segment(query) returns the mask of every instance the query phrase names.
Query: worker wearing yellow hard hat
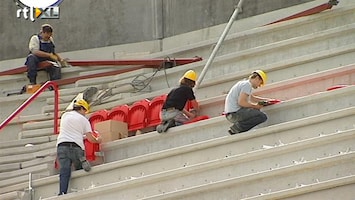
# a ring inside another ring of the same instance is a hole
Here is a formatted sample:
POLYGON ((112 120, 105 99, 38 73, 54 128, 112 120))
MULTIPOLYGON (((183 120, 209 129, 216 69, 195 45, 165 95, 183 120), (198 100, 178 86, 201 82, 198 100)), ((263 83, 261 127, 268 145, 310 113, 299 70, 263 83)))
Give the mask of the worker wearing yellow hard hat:
POLYGON ((79 99, 81 100, 76 100, 78 101, 74 102, 74 110, 80 110, 82 107, 85 111, 85 113, 89 113, 89 104, 87 103, 88 102, 82 99, 79 99))
POLYGON ((196 117, 199 110, 199 106, 194 93, 193 88, 196 84, 197 76, 196 72, 193 70, 187 70, 184 74, 180 79, 179 83, 181 84, 178 87, 173 89, 168 93, 167 98, 163 106, 160 114, 162 122, 162 124, 158 125, 156 129, 159 133, 166 132, 169 128, 177 125, 181 125, 185 122, 191 119, 196 117), (190 106, 186 107, 187 101, 190 106))
POLYGON ((88 139, 91 143, 101 143, 102 140, 100 136, 93 135, 93 131, 89 121, 84 115, 89 112, 89 106, 88 102, 83 99, 81 99, 74 102, 73 110, 64 113, 61 118, 60 125, 60 132, 57 138, 57 156, 59 164, 59 196, 67 193, 69 183, 71 175, 72 165, 73 165, 75 170, 83 169, 88 172, 91 168, 90 163, 86 159, 85 155, 85 151, 84 138, 88 139))
POLYGON ((225 108, 224 110, 227 120, 234 124, 229 128, 229 132, 231 135, 247 131, 251 129, 257 125, 266 121, 267 117, 265 113, 259 110, 266 104, 260 102, 265 102, 274 101, 274 99, 271 99, 257 96, 253 94, 253 90, 265 85, 267 81, 267 75, 264 71, 260 70, 255 70, 249 75, 248 79, 242 80, 238 82, 231 88, 226 97, 225 102, 225 108))

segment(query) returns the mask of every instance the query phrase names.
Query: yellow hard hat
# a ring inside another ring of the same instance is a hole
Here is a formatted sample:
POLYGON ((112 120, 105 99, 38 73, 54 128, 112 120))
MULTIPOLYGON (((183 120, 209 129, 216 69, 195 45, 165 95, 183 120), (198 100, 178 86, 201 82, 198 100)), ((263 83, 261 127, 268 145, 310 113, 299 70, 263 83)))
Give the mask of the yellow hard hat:
POLYGON ((263 82, 261 85, 262 86, 266 84, 267 79, 267 75, 264 71, 260 70, 256 70, 252 73, 257 73, 261 78, 263 82))
POLYGON ((75 108, 76 107, 83 107, 86 111, 87 114, 89 111, 89 104, 87 103, 88 102, 82 99, 78 100, 74 103, 75 108))
POLYGON ((189 70, 184 74, 183 78, 186 78, 193 81, 196 81, 197 77, 197 75, 193 70, 189 70))

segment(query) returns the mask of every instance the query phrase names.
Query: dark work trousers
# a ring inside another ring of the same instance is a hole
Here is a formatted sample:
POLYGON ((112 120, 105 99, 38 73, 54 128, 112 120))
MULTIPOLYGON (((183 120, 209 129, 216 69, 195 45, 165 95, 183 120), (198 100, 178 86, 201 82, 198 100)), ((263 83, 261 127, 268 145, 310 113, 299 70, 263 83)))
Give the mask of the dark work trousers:
MULTIPOLYGON (((48 60, 44 58, 41 58, 32 54, 29 54, 27 57, 26 61, 25 65, 26 64, 28 69, 27 73, 27 77, 28 77, 31 84, 36 84, 36 81, 38 69, 38 64, 43 61, 44 61, 48 60)), ((56 67, 52 66, 45 69, 49 76, 49 80, 56 80, 61 79, 61 69, 60 67, 56 67)))
MULTIPOLYGON (((27 64, 28 72, 27 76, 29 79, 31 84, 36 84, 37 73, 38 69, 38 64, 43 61, 48 60, 50 59, 46 58, 39 57, 30 53, 27 57, 25 64, 26 66, 27 64)), ((49 53, 55 53, 55 46, 54 44, 51 40, 47 41, 43 41, 41 35, 37 35, 37 36, 39 40, 39 50, 42 51, 49 53)), ((54 80, 61 79, 61 68, 58 68, 53 66, 45 69, 49 75, 49 80, 54 80)))
POLYGON ((232 130, 236 130, 239 132, 245 132, 251 129, 257 125, 266 121, 268 119, 267 118, 266 114, 257 109, 249 108, 240 108, 238 111, 231 113, 226 114, 226 116, 227 120, 234 124, 231 128, 232 130))

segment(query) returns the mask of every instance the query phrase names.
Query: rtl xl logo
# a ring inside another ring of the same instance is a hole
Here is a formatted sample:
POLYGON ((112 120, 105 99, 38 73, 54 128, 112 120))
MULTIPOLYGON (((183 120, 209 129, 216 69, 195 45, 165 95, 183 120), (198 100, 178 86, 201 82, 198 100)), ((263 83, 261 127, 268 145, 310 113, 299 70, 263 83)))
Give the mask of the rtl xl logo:
POLYGON ((34 21, 39 18, 40 19, 59 19, 60 15, 59 14, 59 4, 64 0, 16 0, 16 3, 19 8, 18 9, 16 13, 17 18, 21 18, 22 16, 25 20, 29 19, 32 21, 34 21))
POLYGON ((19 18, 23 15, 24 19, 30 19, 31 21, 35 21, 36 18, 45 19, 59 19, 59 7, 48 7, 44 9, 40 8, 29 7, 25 7, 23 8, 19 8, 17 11, 17 18, 19 18))

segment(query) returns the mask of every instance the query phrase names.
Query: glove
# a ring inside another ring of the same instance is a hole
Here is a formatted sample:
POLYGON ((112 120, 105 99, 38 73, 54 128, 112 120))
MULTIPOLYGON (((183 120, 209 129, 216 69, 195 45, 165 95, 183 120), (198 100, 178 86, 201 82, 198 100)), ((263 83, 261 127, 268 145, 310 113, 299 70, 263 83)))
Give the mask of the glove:
POLYGON ((264 100, 263 101, 259 101, 258 104, 258 105, 267 106, 271 104, 267 101, 265 100, 264 100))
POLYGON ((50 59, 54 61, 58 61, 58 57, 55 55, 51 53, 49 57, 50 59))
POLYGON ((195 118, 197 115, 197 111, 194 109, 193 109, 189 111, 193 116, 192 118, 195 118))

